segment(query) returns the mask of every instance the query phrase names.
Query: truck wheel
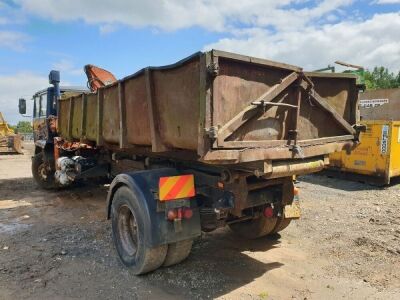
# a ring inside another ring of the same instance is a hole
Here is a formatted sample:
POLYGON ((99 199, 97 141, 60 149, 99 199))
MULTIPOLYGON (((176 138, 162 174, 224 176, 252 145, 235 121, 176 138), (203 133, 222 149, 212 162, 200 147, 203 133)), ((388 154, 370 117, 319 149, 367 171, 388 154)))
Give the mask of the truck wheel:
POLYGON ((178 242, 169 244, 167 253, 164 263, 163 261, 163 266, 167 267, 168 266, 174 265, 179 263, 186 259, 190 253, 192 247, 193 241, 194 240, 185 240, 178 242))
POLYGON ((122 186, 115 193, 113 198, 111 211, 112 227, 112 234, 114 243, 119 256, 123 264, 131 269, 135 275, 143 274, 154 270, 160 267, 165 260, 167 253, 168 246, 164 245, 158 246, 153 248, 146 246, 144 232, 145 224, 144 213, 142 208, 140 202, 132 191, 128 187, 122 186))
POLYGON ((41 188, 46 189, 52 189, 56 188, 56 186, 54 178, 54 172, 48 169, 50 169, 47 162, 45 162, 43 158, 43 152, 42 154, 41 152, 32 157, 32 174, 35 181, 41 188))
POLYGON ((270 218, 261 217, 247 221, 235 223, 229 225, 230 229, 235 233, 244 238, 250 239, 254 239, 262 237, 272 233, 275 228, 277 224, 277 218, 270 218))
POLYGON ((283 230, 287 227, 288 227, 292 219, 283 218, 279 218, 275 227, 271 233, 272 234, 278 233, 279 232, 283 230))

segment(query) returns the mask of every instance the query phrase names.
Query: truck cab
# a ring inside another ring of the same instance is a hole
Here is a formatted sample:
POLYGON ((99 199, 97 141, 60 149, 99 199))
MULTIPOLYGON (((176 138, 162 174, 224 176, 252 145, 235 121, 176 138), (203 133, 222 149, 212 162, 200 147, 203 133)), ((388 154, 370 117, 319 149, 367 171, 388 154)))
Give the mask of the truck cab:
MULTIPOLYGON (((54 187, 54 173, 55 171, 53 150, 54 152, 54 137, 58 136, 57 129, 58 105, 58 101, 62 95, 66 94, 71 95, 71 94, 88 92, 89 91, 86 87, 59 86, 60 78, 60 72, 52 70, 49 75, 49 82, 52 86, 38 91, 32 96, 33 106, 32 120, 35 149, 34 155, 32 158, 32 173, 35 180, 42 188, 48 189, 54 187)), ((25 99, 19 98, 19 113, 23 115, 27 114, 27 103, 25 99)))
MULTIPOLYGON (((60 76, 58 71, 51 71, 49 75, 49 82, 52 86, 38 91, 32 96, 33 106, 32 120, 35 148, 35 155, 53 143, 53 139, 57 134, 56 129, 57 109, 57 100, 64 94, 70 94, 87 92, 89 91, 86 87, 70 86, 59 86, 60 76)), ((19 110, 20 114, 25 115, 27 106, 25 99, 21 98, 19 101, 19 110)))

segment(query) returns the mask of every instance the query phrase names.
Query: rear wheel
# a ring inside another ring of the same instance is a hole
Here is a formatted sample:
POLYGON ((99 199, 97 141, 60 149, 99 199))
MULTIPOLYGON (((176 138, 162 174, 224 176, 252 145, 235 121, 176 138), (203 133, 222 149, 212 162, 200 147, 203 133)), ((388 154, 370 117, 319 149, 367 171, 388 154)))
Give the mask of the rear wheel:
POLYGON ((272 234, 278 233, 279 232, 283 230, 287 227, 288 227, 291 222, 292 219, 284 218, 279 218, 278 220, 277 218, 277 223, 275 227, 271 233, 272 234))
POLYGON ((115 246, 122 263, 128 267, 137 275, 146 273, 154 270, 160 267, 165 260, 167 253, 168 245, 163 245, 155 247, 146 246, 144 233, 145 223, 144 214, 139 201, 131 190, 124 186, 116 190, 112 203, 111 215, 112 223, 112 234, 115 246))
POLYGON ((56 188, 56 186, 54 178, 54 172, 51 168, 48 162, 45 161, 42 152, 39 153, 32 157, 32 174, 35 181, 41 188, 46 189, 52 189, 56 188))
POLYGON ((250 239, 254 239, 262 237, 267 235, 273 233, 274 230, 277 224, 277 218, 270 218, 261 217, 244 222, 234 223, 229 225, 230 229, 235 233, 244 238, 250 239))
POLYGON ((194 240, 186 240, 178 242, 169 244, 167 253, 163 266, 169 266, 177 264, 181 262, 187 258, 190 253, 192 247, 193 241, 194 240))

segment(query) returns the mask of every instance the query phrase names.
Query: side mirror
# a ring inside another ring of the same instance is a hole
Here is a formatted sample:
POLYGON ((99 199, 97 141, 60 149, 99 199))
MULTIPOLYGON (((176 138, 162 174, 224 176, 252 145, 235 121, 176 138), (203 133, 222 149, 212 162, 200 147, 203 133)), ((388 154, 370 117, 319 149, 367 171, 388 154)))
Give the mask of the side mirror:
POLYGON ((23 115, 27 114, 26 113, 26 100, 22 98, 21 99, 20 97, 18 106, 19 110, 19 113, 23 115))

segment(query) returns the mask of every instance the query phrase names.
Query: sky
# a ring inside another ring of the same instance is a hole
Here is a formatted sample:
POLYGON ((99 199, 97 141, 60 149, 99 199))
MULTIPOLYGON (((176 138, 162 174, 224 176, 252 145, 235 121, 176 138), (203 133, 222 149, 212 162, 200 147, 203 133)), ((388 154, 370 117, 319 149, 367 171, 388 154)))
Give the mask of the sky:
POLYGON ((149 1, 117 0, 0 0, 0 109, 11 124, 15 124, 20 120, 30 120, 19 116, 17 108, 19 97, 30 99, 35 92, 48 86, 48 74, 51 69, 60 70, 63 85, 87 85, 83 69, 84 64, 94 64, 109 70, 119 78, 129 75, 144 67, 170 64, 195 52, 217 49, 279 61, 300 66, 307 70, 319 69, 340 60, 370 68, 382 65, 397 73, 400 69, 400 0, 246 0, 242 1, 226 0, 155 0, 149 1))

